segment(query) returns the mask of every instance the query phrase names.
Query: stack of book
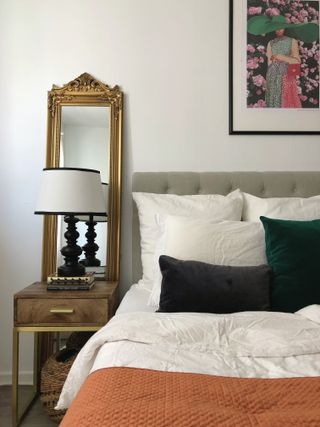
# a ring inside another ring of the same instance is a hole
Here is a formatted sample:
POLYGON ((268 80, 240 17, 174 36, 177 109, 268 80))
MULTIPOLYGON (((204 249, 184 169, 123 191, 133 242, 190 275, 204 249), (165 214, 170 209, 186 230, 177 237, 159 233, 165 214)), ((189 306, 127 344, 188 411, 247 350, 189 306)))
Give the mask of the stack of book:
POLYGON ((87 290, 91 289, 94 284, 94 272, 87 272, 84 276, 74 277, 63 277, 56 274, 49 275, 47 279, 47 289, 50 290, 87 290))

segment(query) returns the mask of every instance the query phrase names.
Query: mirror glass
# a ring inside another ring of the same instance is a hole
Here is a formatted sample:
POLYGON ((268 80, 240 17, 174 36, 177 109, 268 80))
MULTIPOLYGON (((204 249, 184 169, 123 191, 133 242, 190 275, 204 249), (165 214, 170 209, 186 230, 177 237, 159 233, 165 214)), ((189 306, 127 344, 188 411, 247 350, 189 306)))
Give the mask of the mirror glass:
MULTIPOLYGON (((73 105, 61 106, 60 147, 60 152, 59 167, 67 167, 86 168, 95 169, 100 171, 102 183, 109 183, 109 165, 110 143, 110 107, 106 106, 82 105, 77 106, 73 105)), ((94 266, 86 267, 86 271, 94 271, 96 275, 104 275, 106 266, 107 232, 107 224, 105 217, 103 222, 98 222, 95 226, 95 231, 97 235, 95 242, 99 247, 95 257, 100 261, 100 266, 94 266)), ((66 224, 61 216, 58 220, 57 239, 57 265, 64 264, 60 251, 61 247, 65 245, 64 233, 66 224)), ((80 235, 78 243, 82 248, 87 242, 85 235, 87 231, 86 218, 82 218, 77 224, 77 229, 80 235)), ((84 259, 84 251, 80 259, 84 259)))

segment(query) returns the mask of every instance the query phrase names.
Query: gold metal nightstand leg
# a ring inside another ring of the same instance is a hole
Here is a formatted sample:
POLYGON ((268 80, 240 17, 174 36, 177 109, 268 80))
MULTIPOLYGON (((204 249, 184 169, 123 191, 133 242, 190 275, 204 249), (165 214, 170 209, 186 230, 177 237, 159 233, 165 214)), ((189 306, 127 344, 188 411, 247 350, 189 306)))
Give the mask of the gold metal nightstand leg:
POLYGON ((39 333, 34 331, 34 350, 33 383, 33 392, 31 397, 26 403, 23 408, 19 408, 19 332, 17 328, 13 328, 13 347, 12 370, 12 426, 17 427, 19 424, 22 417, 30 406, 31 405, 39 390, 39 368, 40 370, 39 361, 39 333))
POLYGON ((33 374, 33 393, 36 394, 39 392, 40 384, 40 380, 39 376, 40 368, 39 347, 39 344, 40 336, 38 332, 34 332, 34 353, 33 374))
MULTIPOLYGON (((86 331, 96 331, 100 329, 100 326, 72 326, 50 327, 40 327, 25 326, 21 327, 13 327, 13 334, 12 365, 12 426, 17 427, 37 396, 40 390, 40 373, 43 355, 45 354, 41 349, 41 345, 45 344, 49 341, 46 341, 44 335, 49 335, 53 332, 86 331), (30 332, 34 333, 34 361, 33 384, 33 392, 31 397, 23 407, 19 408, 19 342, 20 332, 30 332)), ((49 350, 49 346, 47 346, 46 350, 49 350)), ((53 341, 50 339, 50 343, 53 341)))
POLYGON ((18 425, 18 386, 19 364, 19 333, 16 328, 13 328, 13 336, 12 371, 12 426, 15 427, 18 425))

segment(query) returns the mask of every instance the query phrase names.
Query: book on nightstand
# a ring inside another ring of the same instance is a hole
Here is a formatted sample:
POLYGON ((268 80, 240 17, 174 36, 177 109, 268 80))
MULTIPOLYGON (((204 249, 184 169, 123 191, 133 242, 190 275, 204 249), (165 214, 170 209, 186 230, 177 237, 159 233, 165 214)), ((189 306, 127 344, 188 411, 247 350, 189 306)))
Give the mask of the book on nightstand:
POLYGON ((74 277, 70 277, 58 276, 55 274, 48 276, 47 281, 47 289, 50 290, 87 290, 91 289, 94 284, 94 272, 87 272, 84 276, 74 277))
POLYGON ((75 284, 71 285, 61 284, 57 285, 53 284, 47 284, 47 290, 61 290, 63 291, 72 290, 76 291, 81 290, 89 290, 94 286, 94 282, 89 285, 83 285, 75 284))

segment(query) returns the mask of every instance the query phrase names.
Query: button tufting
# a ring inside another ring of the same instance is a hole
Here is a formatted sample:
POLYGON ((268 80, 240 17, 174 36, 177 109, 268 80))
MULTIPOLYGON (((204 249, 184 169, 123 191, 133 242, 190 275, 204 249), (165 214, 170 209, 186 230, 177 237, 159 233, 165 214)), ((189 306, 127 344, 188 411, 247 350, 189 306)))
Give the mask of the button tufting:
POLYGON ((260 188, 260 193, 261 195, 265 195, 266 193, 266 189, 264 185, 260 188))

